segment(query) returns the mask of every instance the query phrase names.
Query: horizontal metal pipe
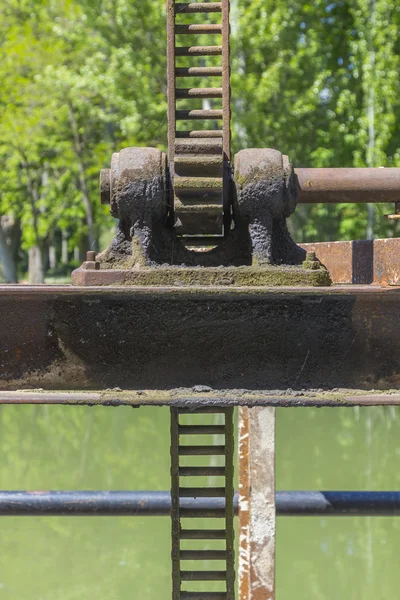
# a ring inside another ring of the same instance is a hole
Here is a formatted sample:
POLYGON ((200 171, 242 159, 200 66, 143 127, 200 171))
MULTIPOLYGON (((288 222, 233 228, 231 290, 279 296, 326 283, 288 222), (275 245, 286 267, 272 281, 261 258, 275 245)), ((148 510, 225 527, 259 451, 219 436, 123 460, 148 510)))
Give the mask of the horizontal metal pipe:
POLYGON ((277 514, 283 516, 396 516, 400 516, 400 492, 396 491, 383 492, 359 491, 281 491, 276 493, 277 514))
MULTIPOLYGON (((54 492, 1 491, 0 496, 0 516, 169 516, 171 509, 170 493, 166 491, 58 491, 54 492)), ((277 491, 276 496, 277 516, 400 516, 400 492, 316 491, 277 491)), ((224 498, 181 498, 180 505, 188 510, 205 511, 224 510, 224 498)), ((234 503, 236 514, 238 509, 238 497, 236 492, 234 503)))
POLYGON ((400 200, 400 168, 295 168, 298 185, 298 203, 367 203, 396 202, 400 200))

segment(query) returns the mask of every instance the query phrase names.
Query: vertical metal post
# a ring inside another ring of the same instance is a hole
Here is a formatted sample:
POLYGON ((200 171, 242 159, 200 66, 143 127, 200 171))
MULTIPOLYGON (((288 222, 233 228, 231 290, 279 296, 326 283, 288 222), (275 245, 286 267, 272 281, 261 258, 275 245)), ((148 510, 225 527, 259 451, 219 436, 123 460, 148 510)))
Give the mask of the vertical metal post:
POLYGON ((170 425, 170 431, 171 445, 170 449, 171 459, 171 491, 172 511, 171 515, 172 533, 172 549, 171 553, 172 565, 172 600, 180 600, 180 518, 179 495, 179 434, 178 430, 179 424, 179 414, 177 408, 170 408, 170 414, 171 418, 170 425))
POLYGON ((239 600, 274 600, 275 596, 275 409, 270 407, 240 407, 239 412, 239 600))

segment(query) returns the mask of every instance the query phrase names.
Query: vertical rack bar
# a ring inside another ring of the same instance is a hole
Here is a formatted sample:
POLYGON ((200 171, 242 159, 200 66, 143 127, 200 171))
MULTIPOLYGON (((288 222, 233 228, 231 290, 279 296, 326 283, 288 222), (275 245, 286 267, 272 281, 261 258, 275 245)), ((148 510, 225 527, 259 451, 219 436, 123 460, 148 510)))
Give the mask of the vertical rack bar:
POLYGON ((230 124, 231 116, 230 97, 231 93, 230 84, 230 22, 229 18, 230 12, 230 0, 222 0, 222 85, 223 93, 222 97, 223 119, 223 200, 224 222, 224 235, 226 236, 230 227, 230 217, 231 205, 230 201, 231 173, 230 165, 231 161, 231 135, 230 124))
POLYGON ((224 416, 224 424, 182 424, 179 419, 181 414, 188 414, 188 409, 171 408, 171 489, 172 511, 172 600, 235 600, 234 508, 233 465, 234 452, 233 407, 216 407, 199 407, 196 411, 198 415, 207 414, 211 416, 216 413, 224 416), (225 503, 215 510, 205 510, 201 507, 188 510, 184 505, 187 498, 224 498, 225 503), (225 570, 209 569, 188 569, 185 565, 187 560, 211 561, 220 560, 225 562, 225 570), (199 548, 197 543, 189 549, 181 548, 181 540, 219 540, 224 542, 224 549, 216 549, 211 546, 206 549, 199 548), (210 581, 225 582, 225 591, 197 591, 184 589, 194 581, 202 581, 207 590, 210 581), (224 479, 224 483, 216 486, 201 483, 185 485, 186 477, 215 477, 224 479), (210 529, 203 529, 200 524, 195 528, 185 525, 188 519, 198 519, 211 518, 217 524, 210 529), (210 460, 214 457, 224 457, 224 465, 206 464, 199 466, 196 460, 188 466, 187 461, 190 457, 197 459, 200 455, 210 460), (199 445, 195 438, 219 434, 224 437, 224 444, 207 443, 199 445), (185 457, 184 465, 180 465, 180 456, 185 457), (185 444, 185 438, 191 440, 185 444))
POLYGON ((170 448, 171 462, 171 493, 172 511, 171 515, 172 539, 172 549, 171 553, 172 565, 172 600, 180 600, 180 523, 179 488, 179 413, 177 408, 170 408, 170 434, 171 444, 170 448))
POLYGON ((175 54, 175 0, 167 0, 167 87, 168 109, 168 158, 170 186, 169 195, 170 210, 173 212, 174 202, 174 185, 173 181, 174 175, 175 132, 176 91, 176 80, 175 69, 176 65, 175 54))
POLYGON ((234 457, 234 434, 233 415, 234 409, 231 407, 226 409, 225 416, 225 466, 226 470, 225 489, 225 495, 226 503, 225 508, 226 530, 226 582, 227 600, 235 600, 235 569, 234 536, 234 507, 233 505, 234 491, 233 481, 234 469, 233 461, 234 457))

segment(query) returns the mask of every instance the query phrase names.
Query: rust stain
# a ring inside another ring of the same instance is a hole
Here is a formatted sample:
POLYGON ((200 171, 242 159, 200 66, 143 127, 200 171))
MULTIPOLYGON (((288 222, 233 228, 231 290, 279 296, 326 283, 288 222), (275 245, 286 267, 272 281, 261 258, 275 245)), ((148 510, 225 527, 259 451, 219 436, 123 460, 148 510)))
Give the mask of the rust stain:
POLYGON ((275 412, 273 408, 255 408, 243 407, 239 413, 239 600, 275 600, 275 473, 274 463, 275 445, 275 412))
POLYGON ((17 347, 15 350, 15 358, 18 363, 21 360, 22 354, 21 348, 17 347))

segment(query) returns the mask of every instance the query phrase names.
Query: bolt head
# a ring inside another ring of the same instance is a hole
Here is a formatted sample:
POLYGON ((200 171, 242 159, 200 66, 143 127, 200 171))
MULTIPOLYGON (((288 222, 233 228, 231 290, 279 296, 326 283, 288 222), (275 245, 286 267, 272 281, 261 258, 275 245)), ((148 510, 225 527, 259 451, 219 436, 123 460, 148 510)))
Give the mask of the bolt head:
POLYGON ((100 172, 100 196, 101 204, 107 205, 111 203, 111 169, 102 169, 100 172))
POLYGON ((89 261, 95 261, 96 256, 96 252, 94 251, 88 251, 86 256, 86 260, 89 261))

